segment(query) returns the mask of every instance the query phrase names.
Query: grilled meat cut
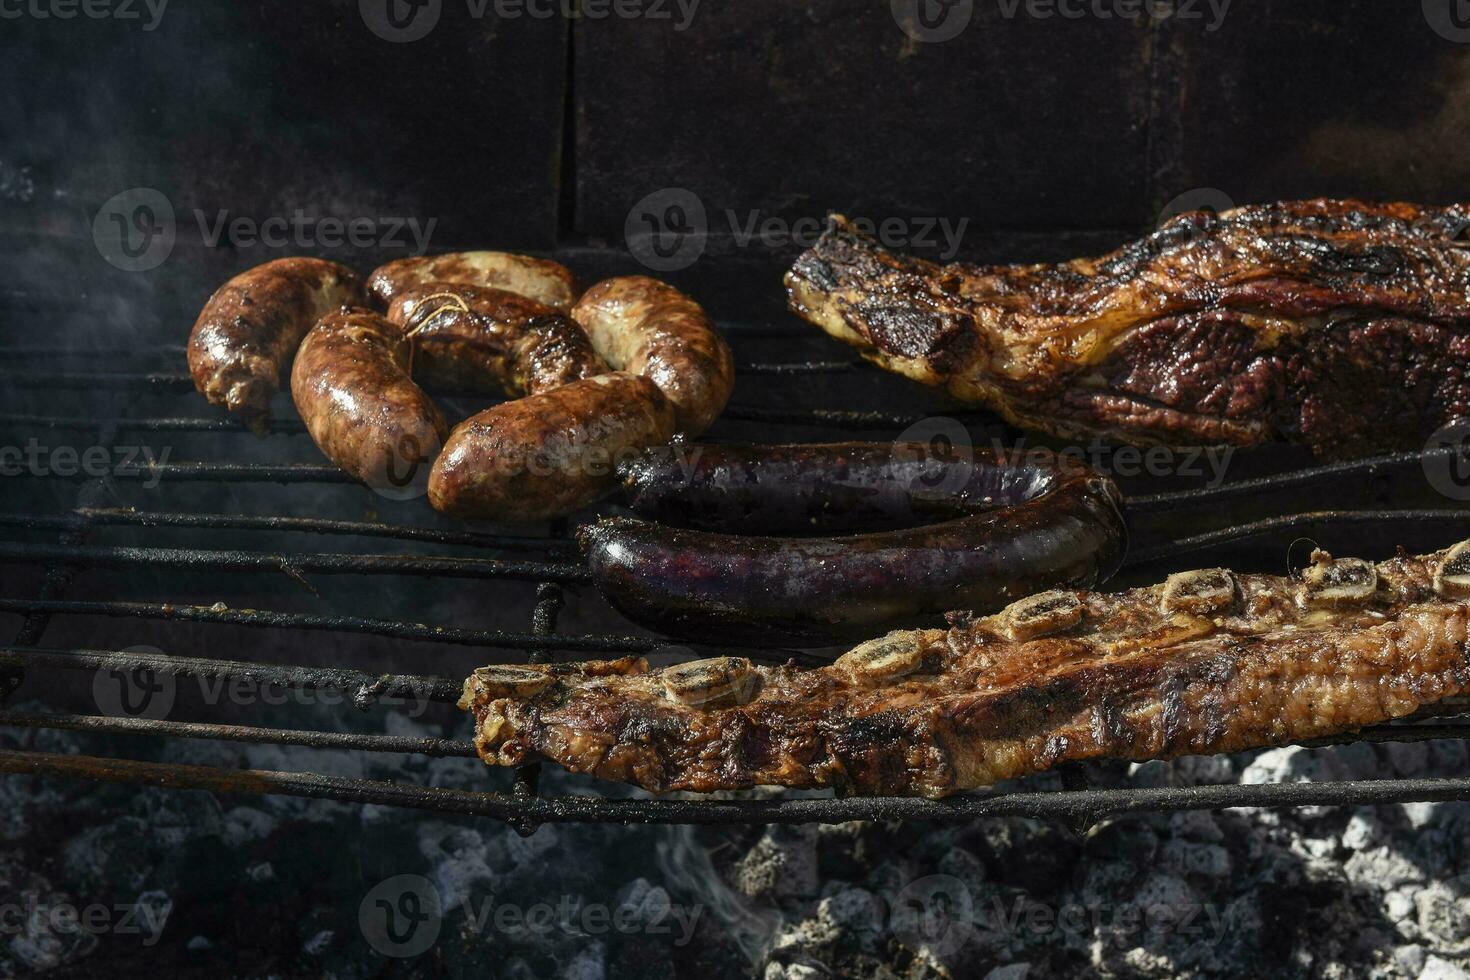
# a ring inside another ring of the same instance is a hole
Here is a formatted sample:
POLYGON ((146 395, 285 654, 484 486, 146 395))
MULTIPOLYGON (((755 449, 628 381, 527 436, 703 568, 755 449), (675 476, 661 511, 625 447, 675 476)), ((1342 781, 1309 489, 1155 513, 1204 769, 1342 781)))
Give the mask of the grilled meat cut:
POLYGON ((891 371, 945 388, 962 400, 984 403, 1018 425, 1069 438, 1100 436, 1136 445, 1249 445, 1278 439, 1304 443, 1326 459, 1422 445, 1428 432, 1470 411, 1470 204, 1445 207, 1311 200, 1178 215, 1154 233, 1109 255, 1052 265, 981 266, 933 263, 887 252, 839 217, 785 277, 792 310, 891 371))
POLYGON ((1372 563, 1314 553, 1311 565, 1295 578, 1235 574, 1222 568, 1178 573, 1160 585, 1118 593, 1059 590, 1026 598, 983 620, 954 619, 954 628, 895 632, 857 647, 826 668, 760 667, 743 658, 726 657, 652 670, 641 657, 577 664, 485 667, 468 678, 461 706, 474 712, 476 746, 489 764, 514 765, 544 757, 573 770, 662 792, 732 790, 764 785, 837 788, 860 793, 938 797, 1077 760, 1108 758, 1140 760, 1242 750, 1326 736, 1408 715, 1428 704, 1470 692, 1470 540, 1435 554, 1372 563))

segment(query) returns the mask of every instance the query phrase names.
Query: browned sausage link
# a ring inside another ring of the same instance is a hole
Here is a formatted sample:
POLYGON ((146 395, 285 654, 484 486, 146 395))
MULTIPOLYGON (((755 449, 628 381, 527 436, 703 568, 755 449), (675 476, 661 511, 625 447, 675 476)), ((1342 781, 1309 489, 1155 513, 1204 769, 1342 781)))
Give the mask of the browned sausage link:
POLYGON ((458 390, 502 391, 513 397, 537 393, 611 370, 592 346, 584 331, 566 315, 548 306, 507 290, 437 283, 405 288, 394 297, 387 318, 405 331, 414 344, 413 374, 429 385, 458 390))
POLYGON ((430 398, 411 379, 408 370, 409 344, 401 330, 376 313, 363 309, 344 309, 324 316, 302 342, 292 373, 292 392, 296 407, 318 447, 344 471, 386 495, 413 496, 424 487, 427 464, 434 459, 447 434, 446 422, 430 398))
POLYGON ((305 334, 322 315, 344 305, 363 305, 366 299, 359 276, 338 263, 310 258, 278 259, 251 269, 230 280, 208 299, 191 333, 186 354, 195 386, 213 404, 223 406, 262 436, 266 433, 270 399, 284 382, 290 362, 305 334))
POLYGON ((556 262, 516 254, 488 251, 474 251, 427 257, 411 257, 387 263, 373 272, 368 280, 368 289, 385 308, 402 291, 413 286, 437 282, 505 289, 564 312, 571 308, 578 295, 575 279, 570 270, 556 262))
POLYGON ((457 517, 509 523, 529 523, 555 518, 596 501, 617 484, 616 467, 648 446, 668 441, 673 435, 673 408, 652 381, 638 375, 615 371, 490 408, 457 426, 432 469, 428 486, 430 503, 441 512, 457 517))
POLYGON ((704 431, 723 410, 734 387, 734 366, 730 349, 699 305, 674 288, 648 277, 634 276, 609 279, 590 288, 571 313, 587 332, 597 352, 616 369, 644 375, 654 382, 675 406, 677 431, 694 436, 704 431))

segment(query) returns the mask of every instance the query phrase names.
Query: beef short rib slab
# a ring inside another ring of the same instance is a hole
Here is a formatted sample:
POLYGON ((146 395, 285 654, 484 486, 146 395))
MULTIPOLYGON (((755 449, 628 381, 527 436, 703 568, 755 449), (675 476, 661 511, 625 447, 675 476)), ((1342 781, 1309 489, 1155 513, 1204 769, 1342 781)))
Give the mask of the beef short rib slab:
POLYGON ((477 749, 489 764, 510 766, 545 758, 577 771, 655 791, 831 786, 858 793, 938 797, 1077 760, 1108 758, 1140 760, 1242 750, 1328 736, 1408 715, 1431 703, 1470 692, 1470 541, 1425 557, 1401 556, 1378 564, 1317 554, 1300 578, 1238 575, 1220 568, 1181 573, 1156 586, 1119 593, 1056 591, 1021 600, 998 614, 951 628, 897 632, 859 646, 823 668, 761 667, 733 656, 650 671, 642 657, 574 664, 484 667, 468 678, 461 706, 474 712, 477 749))
POLYGON ((795 264, 786 279, 792 310, 890 370, 993 408, 1015 424, 1067 438, 1103 437, 1143 445, 1247 445, 1276 440, 1303 442, 1325 459, 1421 446, 1435 428, 1470 412, 1470 208, 1314 200, 1179 215, 1156 232, 1107 256, 1052 265, 1006 266, 940 265, 887 252, 836 215, 829 230, 795 264))

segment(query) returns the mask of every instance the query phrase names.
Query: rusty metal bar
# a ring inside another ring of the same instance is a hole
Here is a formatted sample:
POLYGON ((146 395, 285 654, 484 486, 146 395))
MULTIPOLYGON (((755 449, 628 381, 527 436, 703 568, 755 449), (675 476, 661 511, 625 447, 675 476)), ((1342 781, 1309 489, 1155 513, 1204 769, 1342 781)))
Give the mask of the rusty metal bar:
POLYGON ((1332 510, 1283 515, 1176 539, 1153 547, 1134 550, 1127 555, 1124 564, 1128 567, 1174 558, 1221 544, 1241 541, 1260 534, 1324 524, 1368 524, 1396 521, 1408 524, 1456 524, 1470 532, 1470 509, 1381 510, 1332 510))
POLYGON ((87 567, 164 567, 225 572, 382 575, 586 583, 591 581, 590 572, 577 565, 529 561, 420 555, 284 554, 235 550, 211 550, 179 548, 92 546, 0 542, 0 562, 60 562, 87 567))
POLYGON ((93 526, 131 526, 151 528, 197 528, 227 530, 258 530, 385 538, 503 550, 571 550, 567 541, 561 538, 512 535, 304 517, 177 513, 139 511, 129 508, 80 508, 63 514, 0 513, 0 525, 40 529, 64 530, 85 524, 93 526))
POLYGON ((1056 819, 1083 826, 1114 814, 1255 807, 1343 806, 1411 802, 1438 802, 1470 799, 1470 778, 1386 780, 1079 790, 1075 791, 964 794, 944 799, 857 797, 789 798, 770 800, 562 797, 528 797, 293 772, 246 770, 23 751, 0 751, 0 772, 37 776, 56 776, 231 794, 280 795, 409 808, 509 820, 525 818, 541 823, 753 824, 841 823, 856 820, 912 820, 960 822, 1001 815, 1056 819))
POLYGON ((415 754, 436 757, 476 757, 474 746, 468 742, 431 737, 417 738, 402 736, 264 728, 249 726, 71 714, 41 714, 0 712, 0 725, 37 729, 63 730, 93 733, 143 735, 262 744, 290 745, 321 749, 357 750, 380 753, 415 754))
POLYGON ((242 626, 370 634, 394 638, 472 646, 518 649, 560 649, 591 652, 648 652, 660 645, 658 641, 639 637, 608 635, 547 637, 524 633, 429 626, 421 624, 335 615, 321 615, 144 602, 35 600, 0 598, 0 612, 94 615, 122 618, 170 620, 242 626))
POLYGON ((380 701, 420 699, 452 703, 460 697, 463 685, 461 680, 425 675, 381 674, 350 668, 301 666, 170 655, 137 650, 52 649, 18 645, 0 646, 0 666, 89 671, 133 671, 142 669, 177 677, 202 677, 227 680, 242 679, 258 684, 309 690, 332 689, 348 692, 357 708, 366 708, 380 701))

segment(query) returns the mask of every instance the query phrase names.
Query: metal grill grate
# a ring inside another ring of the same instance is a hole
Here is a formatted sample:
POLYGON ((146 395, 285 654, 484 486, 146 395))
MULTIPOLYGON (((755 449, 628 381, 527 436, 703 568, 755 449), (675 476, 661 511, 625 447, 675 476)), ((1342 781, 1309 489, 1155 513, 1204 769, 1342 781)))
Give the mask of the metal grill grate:
MULTIPOLYGON (((553 655, 650 652, 664 645, 656 638, 607 634, 571 635, 556 631, 566 586, 587 582, 564 523, 531 536, 316 518, 80 507, 56 513, 0 513, 0 527, 57 533, 56 542, 0 541, 0 565, 29 564, 46 568, 44 584, 34 597, 0 596, 0 611, 25 617, 12 645, 0 647, 7 697, 25 672, 47 677, 63 671, 150 670, 164 676, 251 681, 298 689, 343 691, 362 709, 411 694, 437 702, 455 702, 461 690, 459 678, 228 660, 202 656, 153 656, 132 651, 43 647, 41 639, 55 616, 83 615, 371 635, 434 643, 524 651, 532 662, 553 655), (68 596, 73 578, 88 568, 140 568, 244 574, 265 573, 407 577, 536 583, 535 603, 527 632, 434 626, 399 620, 68 596), (108 527, 279 533, 467 547, 494 553, 493 557, 108 546, 91 543, 95 534, 108 527)), ((226 793, 275 794, 388 805, 498 818, 527 833, 543 822, 752 823, 838 822, 856 819, 966 820, 992 813, 1049 817, 1084 826, 1115 812, 1253 806, 1292 806, 1470 799, 1470 779, 1345 781, 1270 785, 1090 789, 1078 771, 1070 772, 1061 791, 977 792, 943 800, 787 796, 773 799, 546 797, 537 794, 537 766, 519 769, 511 792, 479 792, 306 773, 230 769, 109 757, 0 750, 0 773, 60 776, 226 793)), ((74 714, 11 713, 0 713, 0 724, 16 728, 312 747, 325 750, 474 757, 468 741, 74 714)), ((1149 565, 1228 543, 1330 524, 1444 528, 1443 540, 1466 535, 1470 511, 1451 508, 1369 510, 1313 510, 1185 535, 1169 534, 1132 552, 1129 566, 1149 565)), ((1408 453, 1372 460, 1280 472, 1218 486, 1130 497, 1132 515, 1166 515, 1253 495, 1329 488, 1342 481, 1421 467, 1434 453, 1408 453)), ((4 384, 15 390, 141 392, 182 398, 197 410, 192 384, 184 373, 36 371, 32 362, 65 359, 67 350, 28 346, 5 351, 4 384)), ((192 461, 160 464, 143 474, 162 481, 219 484, 341 484, 351 482, 332 466, 299 463, 192 461)), ((155 417, 0 414, 0 427, 23 432, 55 431, 213 433, 244 431, 233 420, 186 415, 155 417)), ((736 405, 725 416, 730 420, 816 427, 828 438, 856 438, 866 431, 899 429, 925 416, 881 411, 736 405)), ((1424 721, 1375 728, 1321 743, 1470 737, 1470 722, 1424 721)), ((853 360, 744 364, 746 378, 851 374, 861 369, 853 360)), ((805 652, 766 649, 742 651, 758 659, 819 661, 805 652)), ((302 435, 301 422, 286 419, 273 425, 279 435, 302 435)), ((162 352, 182 363, 182 347, 162 352)))

